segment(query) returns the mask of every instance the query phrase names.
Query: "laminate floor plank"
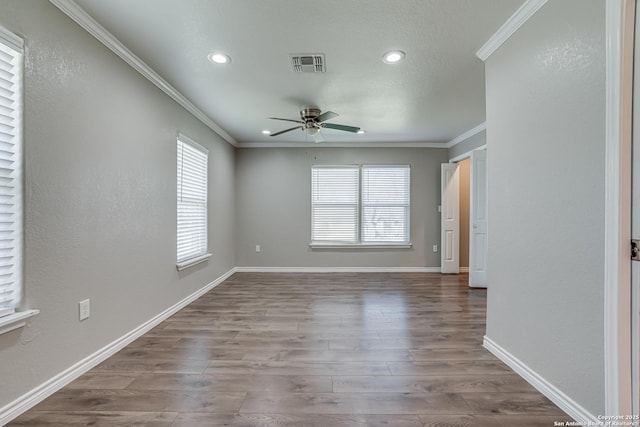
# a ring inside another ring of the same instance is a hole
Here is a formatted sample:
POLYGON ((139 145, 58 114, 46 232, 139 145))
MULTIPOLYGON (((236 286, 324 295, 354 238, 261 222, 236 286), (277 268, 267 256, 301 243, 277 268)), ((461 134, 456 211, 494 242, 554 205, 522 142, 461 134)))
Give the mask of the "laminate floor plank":
POLYGON ((512 371, 508 367, 498 360, 448 361, 440 360, 442 361, 394 362, 387 363, 393 375, 453 375, 505 373, 512 371))
POLYGON ((190 411, 199 412, 234 412, 238 411, 245 398, 245 392, 233 392, 219 393, 209 390, 205 391, 143 390, 71 390, 65 389, 58 392, 33 408, 37 411, 56 411, 63 407, 69 411, 109 411, 178 412, 190 411))
POLYGON ((474 413, 481 414, 492 414, 515 415, 523 414, 530 415, 534 415, 538 414, 563 416, 565 414, 545 397, 539 393, 534 392, 526 393, 517 392, 519 393, 462 393, 461 395, 464 399, 473 409, 474 413))
POLYGON ((369 350, 398 349, 417 350, 433 348, 441 349, 446 348, 460 348, 479 349, 483 340, 474 335, 458 336, 452 333, 433 333, 431 334, 424 334, 419 337, 402 336, 378 338, 358 339, 350 339, 338 338, 329 340, 329 349, 334 350, 369 350))
POLYGON ((185 391, 198 390, 222 392, 242 392, 251 391, 274 392, 308 392, 325 393, 333 391, 333 384, 331 376, 321 376, 269 375, 223 374, 164 374, 142 374, 127 386, 127 389, 138 390, 168 390, 185 391))
POLYGON ((433 376, 333 376, 333 391, 341 393, 356 392, 424 392, 450 393, 473 392, 531 392, 535 393, 535 389, 520 377, 514 374, 487 374, 483 375, 469 375, 453 376, 449 375, 433 376))
POLYGON ((201 373, 209 366, 210 360, 184 359, 157 359, 126 357, 114 355, 94 368, 91 372, 109 372, 113 373, 120 372, 136 373, 143 372, 164 372, 187 373, 201 373))
POLYGON ((372 362, 376 361, 380 362, 391 361, 409 361, 414 360, 410 351, 393 349, 372 351, 354 350, 315 350, 295 349, 293 350, 284 350, 277 353, 277 360, 288 361, 334 362, 372 362))
POLYGON ((77 412, 71 411, 50 412, 44 411, 32 411, 25 414, 10 424, 11 426, 32 427, 84 427, 88 426, 97 427, 171 427, 179 414, 176 412, 143 412, 139 411, 129 412, 82 411, 77 412))
POLYGON ((304 414, 300 415, 292 414, 217 414, 195 413, 179 413, 171 427, 192 427, 215 426, 246 427, 424 427, 417 415, 376 415, 304 414))
POLYGON ((283 351, 283 349, 296 350, 300 349, 313 350, 329 350, 329 340, 325 339, 309 339, 292 337, 272 338, 266 338, 260 337, 248 338, 244 337, 227 340, 223 343, 218 345, 218 347, 229 348, 237 348, 244 349, 248 351, 263 351, 278 350, 283 351))
POLYGON ((95 372, 91 371, 83 375, 66 386, 67 389, 124 389, 134 381, 139 374, 137 373, 125 373, 121 372, 115 373, 105 373, 95 372))
POLYGON ((448 360, 496 360, 495 356, 483 348, 436 348, 413 350, 408 350, 414 361, 425 361, 448 360))
POLYGON ((437 416, 420 414, 419 417, 424 427, 551 427, 559 424, 554 424, 554 422, 565 421, 569 421, 569 417, 547 416, 503 416, 499 415, 495 416, 475 415, 465 416, 453 415, 437 416))
POLYGON ((261 393, 249 392, 240 410, 241 413, 260 413, 269 412, 295 414, 304 414, 308 413, 317 414, 415 414, 419 412, 438 414, 455 414, 472 412, 470 408, 462 397, 456 394, 434 393, 290 393, 261 393))
POLYGON ((230 374, 245 373, 269 375, 319 375, 323 376, 328 375, 392 375, 386 362, 316 362, 294 361, 244 361, 212 361, 204 371, 207 374, 230 374))
POLYGON ((221 346, 212 346, 191 345, 187 346, 174 346, 162 348, 151 348, 129 347, 122 350, 115 355, 118 359, 145 360, 145 359, 180 360, 187 361, 192 360, 196 361, 211 360, 241 360, 245 355, 245 351, 241 349, 237 348, 221 346))
POLYGON ((201 426, 268 427, 552 427, 556 421, 571 421, 567 415, 482 347, 486 313, 486 290, 468 288, 468 275, 444 275, 429 273, 237 273, 53 395, 12 421, 9 426, 49 427, 56 426, 110 426, 190 427, 201 426))

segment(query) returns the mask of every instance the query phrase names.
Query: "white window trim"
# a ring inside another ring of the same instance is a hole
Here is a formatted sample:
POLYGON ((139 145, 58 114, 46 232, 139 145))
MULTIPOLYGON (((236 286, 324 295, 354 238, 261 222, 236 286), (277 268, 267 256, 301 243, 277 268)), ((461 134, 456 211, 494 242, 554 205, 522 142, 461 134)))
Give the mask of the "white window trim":
POLYGON ((0 26, 0 41, 17 51, 24 52, 24 43, 23 39, 0 26))
MULTIPOLYGON (((24 64, 21 60, 16 71, 19 78, 16 95, 16 105, 20 112, 18 116, 16 125, 15 164, 16 177, 15 192, 16 204, 19 206, 14 224, 18 230, 16 238, 16 251, 18 255, 15 263, 16 277, 20 294, 24 293, 24 283, 22 279, 22 272, 24 259, 22 238, 23 232, 23 190, 22 186, 23 166, 23 117, 24 113, 23 106, 24 64)), ((19 311, 22 302, 20 297, 15 307, 0 308, 0 335, 25 326, 28 319, 40 313, 34 309, 19 311)), ((0 43, 20 53, 24 57, 24 43, 23 39, 0 26, 0 43)))
POLYGON ((26 325, 26 320, 38 314, 39 314, 39 310, 32 309, 19 312, 0 317, 0 335, 1 335, 24 326, 26 325))
POLYGON ((358 227, 357 232, 358 242, 354 243, 348 243, 313 241, 309 242, 309 248, 321 250, 322 249, 411 249, 413 245, 410 239, 411 234, 410 229, 410 219, 411 203, 409 203, 407 215, 407 236, 409 240, 405 242, 362 242, 362 171, 363 167, 406 167, 411 169, 411 164, 345 164, 341 165, 312 165, 312 170, 315 168, 358 168, 358 204, 357 208, 358 212, 358 227))
POLYGON ((212 254, 208 252, 208 253, 205 254, 197 257, 188 259, 183 261, 176 264, 177 271, 181 271, 197 264, 199 264, 206 261, 212 257, 212 254))
POLYGON ((407 249, 412 248, 412 242, 409 242, 403 243, 362 243, 350 244, 326 243, 315 243, 313 242, 309 243, 309 247, 313 249, 381 249, 407 249))
MULTIPOLYGON (((197 255, 197 256, 179 261, 176 262, 176 268, 178 272, 206 261, 212 257, 212 253, 208 249, 208 237, 207 240, 207 249, 204 254, 197 255)), ((188 144, 197 149, 207 154, 207 168, 208 170, 208 161, 209 151, 208 149, 182 133, 177 133, 177 141, 188 144)), ((206 228, 208 234, 208 205, 207 210, 206 228)), ((209 198, 207 194, 207 206, 209 198)), ((207 192, 208 194, 208 181, 207 183, 207 192)), ((207 170, 207 180, 209 175, 207 170)))

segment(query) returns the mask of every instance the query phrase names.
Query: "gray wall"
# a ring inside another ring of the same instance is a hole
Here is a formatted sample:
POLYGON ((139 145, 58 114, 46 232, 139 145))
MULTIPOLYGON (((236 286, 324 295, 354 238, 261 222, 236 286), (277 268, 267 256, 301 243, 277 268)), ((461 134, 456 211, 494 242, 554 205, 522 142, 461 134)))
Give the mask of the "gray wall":
POLYGON ((603 346, 603 297, 605 86, 605 2, 598 0, 565 0, 548 2, 486 62, 489 213, 488 280, 489 282, 487 336, 595 415, 604 413, 603 346))
POLYGON ((41 313, 30 322, 30 326, 0 336, 0 408, 148 320, 234 267, 234 149, 171 100, 48 2, 43 0, 2 0, 0 24, 26 40, 25 73, 25 148, 26 182, 25 265, 26 307, 40 309, 41 313), (210 261, 178 274, 175 267, 176 249, 176 134, 179 130, 210 149, 210 247, 214 255, 210 261), (91 319, 78 322, 78 300, 91 298, 91 319))
POLYGON ((436 211, 440 200, 440 164, 447 161, 447 149, 323 148, 271 148, 267 149, 239 149, 237 153, 236 175, 237 209, 237 266, 248 267, 266 266, 271 267, 440 267, 440 253, 432 253, 432 245, 440 243, 440 214, 436 211), (373 249, 313 250, 309 249, 310 235, 311 166, 333 164, 411 164, 411 239, 414 246, 410 249, 373 249), (262 249, 260 253, 255 253, 255 247, 258 243, 262 249))
POLYGON ((449 159, 453 159, 460 155, 467 153, 487 143, 486 134, 486 130, 484 130, 457 144, 449 149, 449 159))

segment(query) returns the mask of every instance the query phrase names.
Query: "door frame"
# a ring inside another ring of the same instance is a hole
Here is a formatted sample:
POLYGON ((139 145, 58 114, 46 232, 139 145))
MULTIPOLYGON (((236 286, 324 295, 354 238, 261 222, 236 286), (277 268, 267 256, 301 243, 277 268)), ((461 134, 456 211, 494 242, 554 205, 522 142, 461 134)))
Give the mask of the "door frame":
MULTIPOLYGON (((473 151, 478 150, 487 150, 487 143, 479 146, 472 149, 453 158, 449 159, 448 163, 458 163, 463 160, 470 158, 473 151)), ((473 184, 473 177, 471 174, 469 177, 470 183, 469 181, 470 188, 473 184)), ((459 259, 460 255, 459 250, 460 245, 457 245, 456 250, 458 251, 457 258, 459 259)), ((469 251, 471 252, 473 249, 471 245, 469 245, 469 251)), ((470 199, 470 205, 474 202, 470 199)), ((469 259, 471 259, 471 254, 469 254, 469 259)), ((441 241, 441 250, 443 246, 441 241)), ((471 227, 469 227, 470 231, 471 233, 471 227)), ((472 195, 469 196, 472 197, 472 195)), ((470 220, 471 222, 471 217, 470 220)))
POLYGON ((636 0, 606 0, 606 7, 606 48, 605 189, 604 290, 604 339, 605 415, 632 414, 631 360, 631 306, 631 270, 630 249, 631 229, 632 115, 633 69, 633 44, 636 0))

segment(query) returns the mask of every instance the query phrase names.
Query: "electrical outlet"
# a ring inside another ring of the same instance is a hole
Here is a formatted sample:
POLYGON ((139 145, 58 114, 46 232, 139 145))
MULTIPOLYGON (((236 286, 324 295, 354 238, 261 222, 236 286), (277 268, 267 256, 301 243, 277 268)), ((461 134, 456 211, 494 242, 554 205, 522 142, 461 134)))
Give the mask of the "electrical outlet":
POLYGON ((438 245, 436 244, 437 245, 433 245, 433 252, 438 252, 438 245))
POLYGON ((81 301, 78 303, 79 311, 79 320, 81 321, 86 319, 90 317, 90 299, 86 299, 86 300, 81 301))
POLYGON ((255 247, 255 251, 258 252, 262 251, 261 250, 261 246, 260 245, 256 245, 255 247))

